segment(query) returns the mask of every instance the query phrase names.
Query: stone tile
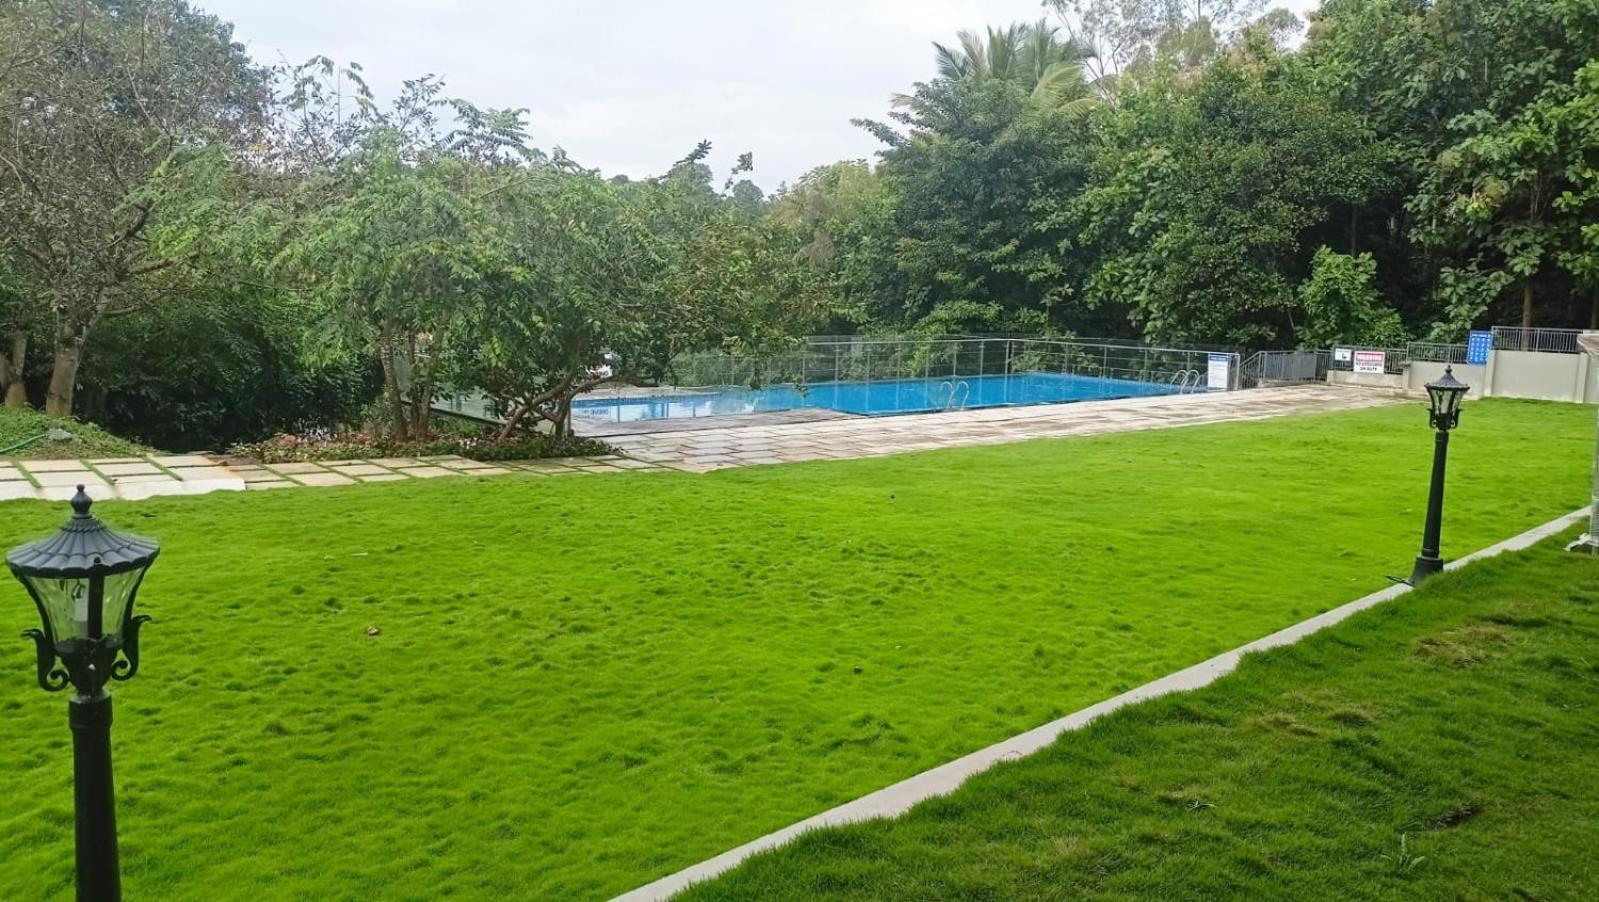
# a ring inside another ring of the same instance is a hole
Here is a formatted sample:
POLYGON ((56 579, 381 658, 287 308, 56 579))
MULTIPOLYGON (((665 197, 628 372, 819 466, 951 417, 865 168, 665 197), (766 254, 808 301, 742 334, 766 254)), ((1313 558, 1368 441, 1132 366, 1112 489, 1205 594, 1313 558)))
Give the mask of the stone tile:
POLYGON ((517 472, 511 469, 496 467, 487 467, 465 471, 461 471, 465 475, 477 477, 501 475, 517 472))
POLYGON ((338 460, 329 460, 317 461, 325 467, 338 467, 354 465, 365 463, 365 461, 356 459, 342 459, 338 460))
POLYGON ((239 473, 240 477, 244 480, 247 485, 260 482, 267 482, 280 481, 284 478, 267 470, 257 470, 255 471, 239 473))
POLYGON ((320 463, 306 462, 287 462, 289 463, 272 464, 266 465, 270 470, 282 474, 303 474, 328 472, 320 463))
POLYGON ((273 480, 247 483, 246 489, 250 491, 267 490, 298 487, 298 484, 287 480, 273 480))
MULTIPOLYGON (((38 490, 38 497, 48 500, 61 501, 66 501, 74 497, 77 491, 77 485, 42 485, 38 490)), ((84 483, 84 489, 94 500, 106 500, 116 497, 115 489, 109 484, 102 482, 84 483)))
POLYGON ((495 466, 494 464, 487 463, 466 459, 460 460, 445 460, 439 461, 440 465, 448 467, 452 469, 464 471, 479 470, 495 466))
POLYGON ((145 463, 144 458, 136 457, 122 457, 118 458, 98 458, 88 459, 87 462, 98 466, 104 464, 118 464, 145 463))
POLYGON ((318 487, 347 485, 356 483, 353 478, 329 471, 296 474, 293 479, 303 485, 318 487))
POLYGON ((120 462, 114 463, 109 462, 95 464, 102 474, 109 476, 117 476, 162 473, 160 469, 154 465, 146 462, 120 462))
POLYGON ((370 463, 393 469, 410 466, 418 466, 422 463, 414 458, 397 457, 399 458, 382 458, 370 460, 370 463))
POLYGON ((543 459, 528 461, 510 462, 510 464, 526 471, 539 472, 558 472, 572 469, 563 459, 543 459))
POLYGON ((182 484, 179 480, 160 471, 153 473, 146 473, 115 476, 109 477, 112 483, 118 485, 133 483, 167 483, 182 484))
POLYGON ((429 462, 456 461, 466 459, 458 455, 439 455, 423 456, 418 459, 429 462))
POLYGON ((169 479, 162 481, 154 481, 118 483, 116 487, 117 496, 125 500, 138 500, 155 496, 196 494, 192 491, 192 484, 169 479))
POLYGON ((423 478, 430 478, 446 476, 457 476, 462 474, 455 471, 441 467, 425 466, 421 467, 403 469, 400 472, 408 476, 423 478))
POLYGON ((172 467, 171 474, 186 482, 232 478, 238 478, 229 469, 221 467, 172 467))
POLYGON ((398 473, 388 472, 386 471, 382 473, 357 477, 360 482, 367 483, 401 481, 405 481, 410 478, 398 473))
POLYGON ((84 463, 78 460, 25 460, 19 462, 21 467, 31 473, 39 473, 65 471, 83 471, 88 468, 84 463))
POLYGON ((109 485, 106 481, 92 472, 79 470, 80 471, 50 472, 35 472, 32 477, 42 486, 71 486, 81 483, 88 485, 109 485))
POLYGON ((346 465, 328 465, 334 470, 345 475, 354 476, 375 476, 387 474, 391 472, 386 468, 366 463, 359 463, 346 465))
POLYGON ((30 483, 10 481, 0 483, 0 501, 18 499, 38 497, 38 490, 30 483))
POLYGON ((197 455, 175 455, 173 456, 154 456, 149 459, 162 466, 169 467, 215 466, 214 461, 208 457, 197 455))
POLYGON ((0 481, 25 480, 26 476, 21 470, 11 466, 6 466, 0 465, 0 481))
POLYGON ((655 468, 653 464, 643 461, 619 458, 611 462, 612 466, 633 470, 646 469, 651 469, 655 468))

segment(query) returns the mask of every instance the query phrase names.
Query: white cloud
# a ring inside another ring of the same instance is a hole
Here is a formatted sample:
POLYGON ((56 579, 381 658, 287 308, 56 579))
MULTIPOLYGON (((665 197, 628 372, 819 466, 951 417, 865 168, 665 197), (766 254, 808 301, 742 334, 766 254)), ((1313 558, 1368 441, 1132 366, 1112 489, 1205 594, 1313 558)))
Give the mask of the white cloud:
POLYGON ((261 61, 300 61, 315 54, 362 63, 380 97, 390 97, 403 79, 432 72, 446 79, 448 92, 484 106, 529 108, 535 144, 562 147, 583 164, 634 176, 655 175, 707 137, 718 149, 711 162, 721 172, 743 151, 755 152, 757 181, 769 190, 821 163, 872 155, 876 141, 850 124, 850 118, 882 116, 889 95, 933 74, 931 41, 950 41, 958 28, 1036 19, 1044 12, 1038 0, 784 0, 777 2, 615 0, 605 3, 498 0, 198 0, 200 6, 236 24, 236 35, 261 61))

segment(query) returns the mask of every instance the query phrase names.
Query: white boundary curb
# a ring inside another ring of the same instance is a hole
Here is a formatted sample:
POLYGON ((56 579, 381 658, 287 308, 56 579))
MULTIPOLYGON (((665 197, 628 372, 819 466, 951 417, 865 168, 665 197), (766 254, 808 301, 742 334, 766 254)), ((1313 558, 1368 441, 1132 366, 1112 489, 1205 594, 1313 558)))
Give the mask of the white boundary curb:
MULTIPOLYGON (((1412 589, 1406 584, 1395 584, 1249 643, 1070 714, 791 825, 616 897, 617 902, 653 902, 667 899, 691 885, 705 881, 732 868, 756 853, 783 846, 811 830, 900 815, 922 801, 951 793, 972 776, 1003 762, 1029 755, 1051 744, 1063 733, 1080 728, 1103 715, 1154 697, 1204 687, 1235 669, 1244 654, 1288 645, 1365 610, 1398 597, 1412 589)), ((1505 552, 1520 551, 1587 519, 1590 510, 1585 507, 1447 564, 1449 571, 1505 552)))

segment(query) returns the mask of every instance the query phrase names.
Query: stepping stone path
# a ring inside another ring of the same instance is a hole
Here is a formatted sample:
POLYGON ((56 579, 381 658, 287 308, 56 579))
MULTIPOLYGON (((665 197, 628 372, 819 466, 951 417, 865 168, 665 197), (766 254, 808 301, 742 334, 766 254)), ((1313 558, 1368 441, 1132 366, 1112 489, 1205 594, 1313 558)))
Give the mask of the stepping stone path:
POLYGON ((69 500, 80 483, 95 500, 125 499, 134 500, 160 495, 190 495, 221 491, 255 491, 304 487, 320 487, 465 476, 495 476, 515 473, 542 477, 661 469, 654 464, 608 455, 603 456, 485 463, 454 455, 261 464, 247 459, 205 455, 156 455, 141 457, 105 458, 77 460, 0 460, 0 501, 15 499, 69 500))

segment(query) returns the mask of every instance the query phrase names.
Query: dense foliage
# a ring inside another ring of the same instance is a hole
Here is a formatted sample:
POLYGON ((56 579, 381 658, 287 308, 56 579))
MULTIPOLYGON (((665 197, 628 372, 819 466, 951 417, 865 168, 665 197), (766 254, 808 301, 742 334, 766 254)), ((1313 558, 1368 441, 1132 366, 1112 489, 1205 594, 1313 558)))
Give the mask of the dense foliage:
POLYGON ((1599 317, 1599 229, 1593 228, 1599 155, 1599 75, 1590 59, 1599 45, 1599 10, 1582 0, 1327 0, 1297 44, 1300 23, 1257 2, 1168 3, 1161 0, 1053 0, 1061 31, 1050 40, 1076 50, 1059 64, 1081 68, 1042 102, 1034 89, 1037 68, 1019 64, 1028 41, 1051 31, 1048 23, 963 35, 958 50, 935 46, 937 77, 896 98, 890 123, 862 122, 886 143, 876 170, 823 167, 779 198, 776 207, 810 226, 850 307, 864 324, 929 331, 1036 330, 1259 346, 1460 337, 1468 327, 1505 323, 1580 327, 1599 317))
POLYGON ((931 78, 890 96, 888 116, 857 123, 884 142, 878 160, 828 163, 769 196, 753 183, 749 153, 719 185, 700 146, 655 179, 610 178, 530 142, 525 109, 480 109, 424 76, 381 105, 354 64, 256 65, 222 22, 178 0, 26 0, 0 7, 0 382, 8 405, 41 404, 57 416, 77 412, 164 447, 197 448, 316 428, 346 427, 427 441, 435 397, 459 389, 483 390, 512 433, 568 433, 571 398, 600 382, 662 379, 682 353, 719 349, 758 355, 787 348, 808 331, 1059 333, 1259 347, 1460 338, 1468 328, 1500 324, 1599 325, 1599 9, 1589 0, 1326 0, 1307 25, 1256 0, 1048 0, 1046 20, 967 31, 933 47, 931 78))

